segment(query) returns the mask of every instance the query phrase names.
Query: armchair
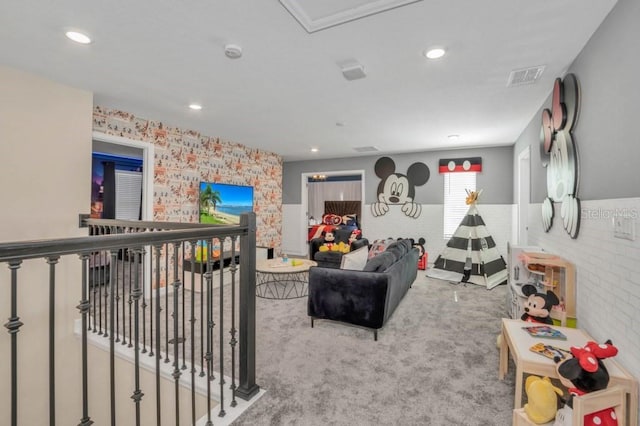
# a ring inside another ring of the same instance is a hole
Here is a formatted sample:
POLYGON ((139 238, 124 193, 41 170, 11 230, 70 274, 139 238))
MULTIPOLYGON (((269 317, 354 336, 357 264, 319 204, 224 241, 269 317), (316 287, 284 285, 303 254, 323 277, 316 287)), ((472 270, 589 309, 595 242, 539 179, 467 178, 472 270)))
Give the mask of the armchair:
MULTIPOLYGON (((340 268, 343 253, 335 251, 320 251, 320 247, 325 243, 324 237, 313 238, 309 243, 309 259, 317 262, 318 266, 332 268, 340 268)), ((335 241, 336 244, 343 242, 348 245, 349 242, 349 238, 352 232, 352 228, 342 228, 338 227, 334 229, 335 241)), ((352 242, 350 246, 351 251, 369 245, 368 239, 362 237, 352 242)))

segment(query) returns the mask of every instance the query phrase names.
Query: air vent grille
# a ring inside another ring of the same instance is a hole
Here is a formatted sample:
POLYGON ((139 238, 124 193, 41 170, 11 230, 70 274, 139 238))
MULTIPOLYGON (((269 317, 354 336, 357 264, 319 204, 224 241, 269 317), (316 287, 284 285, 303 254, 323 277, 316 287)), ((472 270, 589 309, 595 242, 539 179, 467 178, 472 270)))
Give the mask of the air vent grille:
POLYGON ((536 83, 543 73, 545 66, 537 66, 524 69, 516 70, 512 71, 509 76, 508 80, 507 87, 517 86, 536 83))
POLYGON ((372 146, 365 146, 361 147, 356 147, 352 149, 357 152, 361 153, 376 152, 380 150, 376 147, 372 146))

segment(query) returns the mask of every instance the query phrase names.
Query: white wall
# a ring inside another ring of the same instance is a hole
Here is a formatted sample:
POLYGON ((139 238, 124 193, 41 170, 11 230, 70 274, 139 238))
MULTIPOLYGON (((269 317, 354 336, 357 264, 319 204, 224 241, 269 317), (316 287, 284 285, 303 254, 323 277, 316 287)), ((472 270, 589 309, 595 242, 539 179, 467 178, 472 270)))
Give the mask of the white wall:
MULTIPOLYGON (((0 186, 0 242, 82 235, 87 232, 78 228, 78 213, 90 211, 90 195, 92 111, 92 94, 57 84, 23 72, 0 66, 0 186)), ((48 415, 48 282, 46 262, 40 261, 27 261, 19 271, 18 314, 23 324, 18 334, 19 424, 28 425, 41 424, 48 415)), ((59 266, 56 282, 56 310, 57 380, 58 424, 77 424, 81 417, 79 368, 80 362, 80 344, 73 334, 73 319, 79 316, 76 306, 80 299, 80 270, 77 258, 65 257, 59 266)), ((0 353, 3 361, 0 365, 0 376, 4 379, 0 391, 0 424, 10 424, 10 337, 6 330, 0 336, 0 353)), ((10 275, 6 264, 0 264, 0 315, 6 320, 10 315, 10 275)))

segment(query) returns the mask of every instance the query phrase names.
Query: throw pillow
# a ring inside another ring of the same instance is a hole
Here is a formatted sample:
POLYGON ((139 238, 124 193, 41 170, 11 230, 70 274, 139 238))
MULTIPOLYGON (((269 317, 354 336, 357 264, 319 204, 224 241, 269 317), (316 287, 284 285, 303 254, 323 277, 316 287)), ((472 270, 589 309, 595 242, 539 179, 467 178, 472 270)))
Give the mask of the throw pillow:
POLYGON ((391 253, 387 252, 383 252, 369 259, 364 268, 363 271, 370 272, 383 272, 389 267, 395 263, 395 256, 391 253))
POLYGON ((342 256, 340 269, 357 270, 361 271, 364 267, 367 261, 368 247, 365 246, 351 252, 347 253, 342 256))

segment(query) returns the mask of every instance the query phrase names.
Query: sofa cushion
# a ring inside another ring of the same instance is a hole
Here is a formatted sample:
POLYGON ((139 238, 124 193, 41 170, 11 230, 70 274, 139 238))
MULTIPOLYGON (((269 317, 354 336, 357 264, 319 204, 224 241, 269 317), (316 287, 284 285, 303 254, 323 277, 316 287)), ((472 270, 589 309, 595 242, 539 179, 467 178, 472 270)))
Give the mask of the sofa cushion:
POLYGON ((358 249, 342 255, 340 269, 358 270, 359 271, 363 270, 364 267, 367 262, 368 249, 369 248, 365 246, 358 249))
POLYGON ((388 252, 382 252, 368 260, 363 270, 369 272, 383 272, 389 267, 396 261, 395 257, 392 253, 388 252))

